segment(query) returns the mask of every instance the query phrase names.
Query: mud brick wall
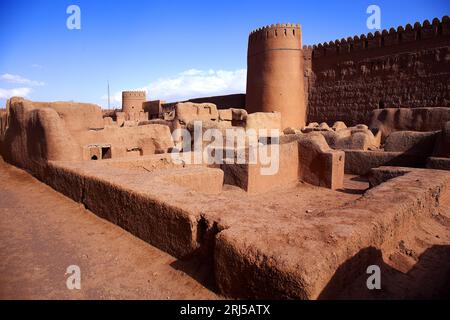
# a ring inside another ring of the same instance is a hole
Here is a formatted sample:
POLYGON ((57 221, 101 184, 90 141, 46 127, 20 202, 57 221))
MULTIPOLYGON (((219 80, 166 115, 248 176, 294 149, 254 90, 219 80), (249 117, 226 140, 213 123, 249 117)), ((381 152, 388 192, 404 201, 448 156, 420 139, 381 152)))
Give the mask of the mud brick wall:
POLYGON ((450 107, 450 19, 444 16, 441 21, 435 18, 431 23, 426 20, 423 24, 417 23, 413 26, 409 25, 379 32, 333 41, 315 46, 304 47, 306 84, 308 97, 308 122, 326 122, 332 125, 334 121, 344 121, 348 126, 368 122, 373 109, 393 107, 450 107))
POLYGON ((207 103, 207 102, 216 104, 216 105, 218 109, 239 108, 245 108, 245 101, 246 95, 244 94, 231 94, 229 95, 216 96, 208 97, 196 98, 188 100, 188 102, 199 103, 207 103))

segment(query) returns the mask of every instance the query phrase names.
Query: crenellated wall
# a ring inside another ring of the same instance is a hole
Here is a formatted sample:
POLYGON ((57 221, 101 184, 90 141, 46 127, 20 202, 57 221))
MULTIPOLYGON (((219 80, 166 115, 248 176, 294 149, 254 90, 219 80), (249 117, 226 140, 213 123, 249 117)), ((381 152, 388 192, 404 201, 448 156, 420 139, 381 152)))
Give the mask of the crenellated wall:
POLYGON ((303 46, 305 61, 305 87, 308 104, 308 122, 325 122, 332 123, 339 120, 344 121, 349 125, 368 122, 370 113, 373 109, 393 107, 450 107, 450 18, 446 16, 441 19, 435 19, 430 23, 427 19, 423 22, 382 31, 312 46, 303 46))

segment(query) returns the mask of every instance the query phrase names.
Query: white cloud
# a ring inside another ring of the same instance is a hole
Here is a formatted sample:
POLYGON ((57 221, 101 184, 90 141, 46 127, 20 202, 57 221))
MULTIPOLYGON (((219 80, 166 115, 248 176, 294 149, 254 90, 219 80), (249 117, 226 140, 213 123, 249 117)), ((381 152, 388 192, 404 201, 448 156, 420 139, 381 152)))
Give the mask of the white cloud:
POLYGON ((0 80, 2 80, 6 82, 18 84, 23 84, 33 86, 43 86, 44 84, 44 82, 36 81, 25 78, 19 75, 9 74, 10 73, 5 73, 0 76, 0 80))
POLYGON ((22 88, 18 88, 6 89, 0 88, 0 99, 8 99, 11 97, 16 96, 25 97, 29 95, 31 93, 32 89, 27 87, 20 87, 22 88))
MULTIPOLYGON (((190 69, 171 77, 161 78, 152 82, 148 85, 140 88, 135 88, 131 90, 143 90, 147 92, 147 99, 150 100, 160 99, 170 102, 185 100, 192 98, 219 95, 245 92, 246 80, 246 69, 240 69, 232 71, 222 70, 206 70, 190 69)), ((121 105, 121 91, 114 93, 111 97, 111 103, 121 105)), ((102 99, 107 101, 107 95, 103 95, 102 99)))
POLYGON ((31 66, 34 68, 39 69, 43 69, 44 67, 42 65, 38 64, 32 64, 31 66))

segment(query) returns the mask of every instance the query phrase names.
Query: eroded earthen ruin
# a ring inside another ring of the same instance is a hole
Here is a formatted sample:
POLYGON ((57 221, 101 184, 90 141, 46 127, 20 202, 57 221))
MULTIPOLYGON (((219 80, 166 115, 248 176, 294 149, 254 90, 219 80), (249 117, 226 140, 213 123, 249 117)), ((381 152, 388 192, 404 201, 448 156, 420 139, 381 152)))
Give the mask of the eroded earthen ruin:
POLYGON ((447 16, 436 20, 302 48, 300 25, 278 24, 256 30, 249 35, 247 94, 202 98, 172 104, 157 100, 147 101, 145 91, 123 91, 121 110, 104 110, 93 104, 61 102, 36 102, 17 97, 9 98, 5 110, 0 111, 0 144, 2 159, 27 171, 56 190, 143 240, 182 260, 197 259, 207 267, 208 277, 219 294, 234 298, 400 298, 439 297, 449 293, 450 283, 450 21, 447 16), (366 268, 378 264, 386 275, 383 292, 366 290, 366 268), (263 174, 270 164, 259 158, 254 163, 237 161, 240 156, 249 160, 254 146, 268 153, 277 164, 273 173, 263 174), (212 145, 211 128, 227 141, 220 148, 212 145), (230 139, 229 133, 251 132, 257 136, 244 135, 243 141, 230 139), (205 152, 222 161, 211 163, 190 161, 204 158, 205 152))

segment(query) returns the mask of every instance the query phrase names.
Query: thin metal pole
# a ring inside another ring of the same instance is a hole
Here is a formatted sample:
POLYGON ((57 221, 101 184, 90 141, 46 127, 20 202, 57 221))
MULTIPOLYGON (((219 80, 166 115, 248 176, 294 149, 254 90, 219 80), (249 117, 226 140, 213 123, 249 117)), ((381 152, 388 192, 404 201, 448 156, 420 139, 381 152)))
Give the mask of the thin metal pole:
POLYGON ((110 109, 110 91, 109 80, 107 81, 108 83, 108 109, 110 109))

